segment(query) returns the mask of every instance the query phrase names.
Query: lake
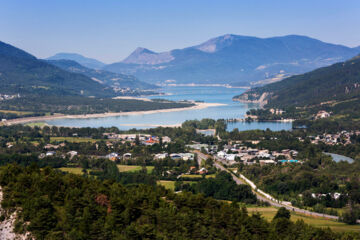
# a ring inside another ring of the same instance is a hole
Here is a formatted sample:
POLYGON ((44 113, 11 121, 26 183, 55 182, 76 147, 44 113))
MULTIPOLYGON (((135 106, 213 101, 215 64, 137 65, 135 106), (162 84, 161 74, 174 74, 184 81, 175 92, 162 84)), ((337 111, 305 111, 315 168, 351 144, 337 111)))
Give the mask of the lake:
MULTIPOLYGON (((196 119, 200 120, 204 118, 220 119, 243 118, 249 108, 257 108, 256 104, 248 104, 232 101, 232 97, 245 91, 244 89, 236 88, 230 88, 215 86, 190 86, 165 87, 161 91, 167 95, 148 97, 152 99, 167 99, 176 101, 183 100, 189 100, 202 101, 212 103, 221 103, 227 105, 195 110, 189 110, 174 112, 168 112, 149 114, 128 115, 112 117, 81 119, 58 119, 47 121, 49 125, 65 126, 72 127, 110 127, 115 126, 122 130, 127 130, 135 127, 139 129, 149 128, 152 125, 173 125, 181 123, 187 120, 191 120, 196 119)), ((248 123, 244 122, 228 123, 228 130, 230 131, 236 128, 243 130, 260 129, 264 130, 268 128, 275 131, 291 129, 292 123, 274 122, 254 122, 248 123)))

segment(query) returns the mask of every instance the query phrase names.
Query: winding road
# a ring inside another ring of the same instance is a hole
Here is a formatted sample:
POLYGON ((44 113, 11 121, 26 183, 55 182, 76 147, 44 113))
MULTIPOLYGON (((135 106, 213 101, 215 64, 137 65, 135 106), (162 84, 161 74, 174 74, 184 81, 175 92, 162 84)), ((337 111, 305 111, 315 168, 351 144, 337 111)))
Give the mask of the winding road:
MULTIPOLYGON (((337 216, 331 215, 314 212, 307 210, 298 208, 290 205, 284 204, 280 201, 271 197, 271 196, 265 193, 263 193, 269 196, 267 197, 266 197, 257 191, 261 191, 256 188, 255 184, 247 184, 246 180, 253 183, 244 176, 240 174, 241 178, 237 177, 237 176, 227 169, 221 164, 219 159, 215 156, 211 156, 211 157, 215 158, 214 166, 218 169, 230 173, 233 179, 238 185, 242 184, 246 184, 251 186, 253 193, 256 195, 257 199, 262 201, 267 202, 272 206, 277 207, 283 207, 291 211, 309 216, 320 217, 333 220, 337 220, 340 218, 337 216)), ((210 157, 210 156, 204 154, 199 151, 194 151, 197 153, 199 162, 204 159, 205 160, 210 157)), ((360 220, 357 220, 358 223, 360 223, 360 220)))

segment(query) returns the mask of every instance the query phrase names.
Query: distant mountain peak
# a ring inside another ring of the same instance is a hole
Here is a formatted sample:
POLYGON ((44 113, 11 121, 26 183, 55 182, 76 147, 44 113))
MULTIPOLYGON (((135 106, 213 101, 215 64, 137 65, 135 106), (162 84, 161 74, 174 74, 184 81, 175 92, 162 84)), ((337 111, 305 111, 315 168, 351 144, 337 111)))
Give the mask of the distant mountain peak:
POLYGON ((46 59, 47 60, 70 60, 75 61, 82 65, 86 67, 95 69, 99 69, 105 66, 105 64, 100 61, 97 60, 92 58, 89 58, 77 53, 69 53, 61 52, 63 53, 58 53, 46 59))
POLYGON ((136 48, 135 51, 130 55, 135 54, 141 54, 145 53, 152 54, 157 54, 157 53, 150 50, 146 48, 140 47, 136 48))
POLYGON ((138 47, 126 58, 121 62, 125 63, 140 64, 145 64, 152 65, 164 63, 169 62, 174 59, 170 52, 157 53, 150 50, 146 48, 138 47))
POLYGON ((115 72, 130 74, 149 82, 163 83, 169 80, 175 80, 177 84, 190 83, 222 83, 243 86, 248 86, 254 83, 262 83, 269 81, 276 81, 286 76, 307 72, 319 67, 327 66, 337 62, 349 59, 360 53, 359 49, 324 42, 310 37, 298 35, 292 35, 269 37, 260 37, 226 34, 208 40, 197 45, 165 52, 156 52, 143 48, 138 48, 128 57, 124 61, 107 65, 104 69, 115 72))
POLYGON ((213 38, 201 44, 194 47, 195 48, 199 50, 204 52, 213 53, 218 51, 224 48, 232 45, 235 41, 243 39, 255 39, 255 37, 251 37, 238 35, 232 34, 226 34, 221 36, 213 38))

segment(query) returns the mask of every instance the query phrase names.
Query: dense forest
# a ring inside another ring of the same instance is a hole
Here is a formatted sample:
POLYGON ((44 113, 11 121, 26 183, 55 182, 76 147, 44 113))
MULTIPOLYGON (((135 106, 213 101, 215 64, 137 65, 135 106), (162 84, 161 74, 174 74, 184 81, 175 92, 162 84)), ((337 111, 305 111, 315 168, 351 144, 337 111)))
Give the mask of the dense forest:
POLYGON ((307 225, 300 221, 294 223, 289 220, 290 214, 285 209, 281 209, 271 222, 267 222, 257 214, 249 215, 245 208, 240 209, 237 204, 223 203, 203 196, 188 193, 176 194, 167 191, 163 188, 144 185, 125 186, 110 180, 103 181, 59 172, 48 168, 41 170, 34 165, 26 168, 15 165, 9 165, 2 168, 0 172, 0 182, 4 196, 2 206, 6 211, 6 215, 17 210, 16 232, 29 232, 37 239, 147 239, 292 239, 356 239, 360 236, 356 233, 335 233, 328 229, 318 229, 307 225))
POLYGON ((290 77, 279 82, 273 83, 259 88, 255 88, 239 96, 233 97, 241 99, 245 97, 258 98, 265 92, 269 93, 267 107, 307 106, 329 101, 335 102, 347 100, 354 98, 358 98, 360 91, 359 79, 360 77, 360 56, 358 56, 345 62, 337 63, 328 67, 320 68, 307 73, 290 77))
POLYGON ((177 182, 175 186, 175 190, 184 190, 192 192, 196 194, 200 193, 207 197, 211 197, 222 200, 239 201, 249 204, 253 204, 256 203, 256 196, 252 192, 250 186, 246 185, 237 185, 233 180, 230 174, 224 171, 222 171, 213 178, 204 178, 194 184, 190 184, 181 182, 177 182))
POLYGON ((287 119, 291 118, 298 120, 293 123, 294 128, 301 128, 305 127, 308 131, 313 133, 328 132, 332 133, 344 130, 355 130, 360 128, 360 97, 360 86, 359 82, 360 76, 360 55, 345 62, 337 63, 328 67, 320 68, 308 73, 303 74, 290 77, 279 82, 273 83, 262 87, 254 88, 238 96, 233 98, 241 101, 258 101, 261 97, 265 109, 252 109, 247 113, 257 116, 259 121, 287 119), (325 119, 316 119, 315 116, 320 111, 326 111, 332 116, 325 119), (279 108, 283 110, 283 114, 274 114, 270 112, 270 108, 279 108))

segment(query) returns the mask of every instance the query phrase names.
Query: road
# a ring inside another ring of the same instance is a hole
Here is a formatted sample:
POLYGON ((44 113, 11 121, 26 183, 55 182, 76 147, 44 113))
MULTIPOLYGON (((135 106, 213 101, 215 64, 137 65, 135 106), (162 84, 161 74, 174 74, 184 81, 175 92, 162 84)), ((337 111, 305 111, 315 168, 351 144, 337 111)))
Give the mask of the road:
MULTIPOLYGON (((289 210, 298 213, 311 216, 327 218, 327 219, 338 220, 339 218, 340 217, 326 214, 324 214, 310 211, 291 206, 281 203, 281 201, 274 199, 275 198, 270 199, 259 193, 255 185, 255 187, 250 185, 252 188, 253 193, 256 195, 257 199, 262 201, 267 202, 272 206, 277 207, 284 207, 289 210)), ((233 179, 238 185, 243 184, 247 184, 244 179, 238 177, 224 167, 223 167, 215 155, 215 160, 214 165, 216 168, 221 170, 230 173, 233 179)), ((202 162, 200 161, 203 159, 207 160, 208 156, 199 151, 195 151, 198 155, 198 161, 202 162)), ((357 220, 358 223, 360 223, 360 220, 357 220)), ((241 175, 242 177, 246 179, 245 177, 241 175)))

